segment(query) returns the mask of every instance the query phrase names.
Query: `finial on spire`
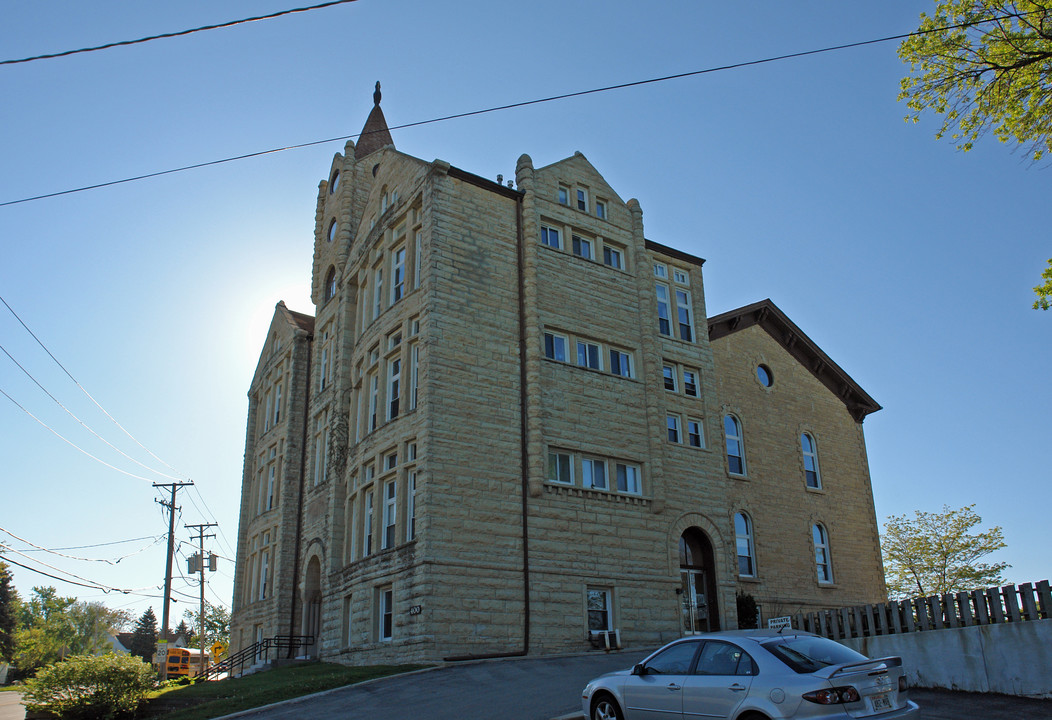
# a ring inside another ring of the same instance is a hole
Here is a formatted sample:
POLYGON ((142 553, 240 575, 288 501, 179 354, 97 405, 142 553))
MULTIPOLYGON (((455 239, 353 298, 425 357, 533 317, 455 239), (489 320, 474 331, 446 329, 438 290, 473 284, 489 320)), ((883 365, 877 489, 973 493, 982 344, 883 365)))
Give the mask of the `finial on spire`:
POLYGON ((381 96, 380 83, 378 80, 375 85, 375 89, 373 95, 374 105, 379 107, 381 100, 381 96))

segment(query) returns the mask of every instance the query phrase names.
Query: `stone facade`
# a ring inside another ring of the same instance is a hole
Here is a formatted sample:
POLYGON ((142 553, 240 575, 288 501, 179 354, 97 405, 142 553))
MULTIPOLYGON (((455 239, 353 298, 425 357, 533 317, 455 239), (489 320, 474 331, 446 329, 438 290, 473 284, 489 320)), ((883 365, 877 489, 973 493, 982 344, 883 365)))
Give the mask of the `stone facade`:
POLYGON ((314 319, 279 307, 251 388, 232 629, 234 651, 262 637, 298 633, 316 638, 308 653, 347 664, 583 650, 606 640, 600 631, 617 630, 624 646, 652 646, 690 632, 738 626, 736 593, 750 593, 766 617, 818 607, 883 600, 885 591, 861 422, 878 405, 768 301, 706 320, 701 259, 645 239, 639 202, 622 200, 581 153, 539 169, 523 154, 508 186, 398 152, 391 143, 378 99, 357 146, 349 141, 318 190, 312 289, 314 319), (744 468, 730 467, 724 419, 731 414, 743 428, 744 468), (769 388, 756 381, 757 364, 774 374, 769 388), (270 468, 277 469, 278 501, 270 501, 270 468), (816 444, 804 452, 803 432, 816 444))

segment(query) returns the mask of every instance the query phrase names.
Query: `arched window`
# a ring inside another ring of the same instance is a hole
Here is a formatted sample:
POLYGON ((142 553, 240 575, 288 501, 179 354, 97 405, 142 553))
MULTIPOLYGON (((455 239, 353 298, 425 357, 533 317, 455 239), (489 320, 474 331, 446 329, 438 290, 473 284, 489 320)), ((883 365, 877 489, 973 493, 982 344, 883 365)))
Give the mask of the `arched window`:
POLYGON ((335 239, 338 227, 337 221, 334 218, 330 223, 327 234, 327 242, 332 243, 335 239))
POLYGON ((819 583, 826 584, 833 582, 828 534, 823 525, 817 523, 812 526, 812 531, 815 554, 816 569, 819 583))
POLYGON ((817 450, 814 438, 809 433, 805 432, 801 434, 801 444, 804 463, 806 483, 807 487, 817 489, 821 487, 821 481, 817 456, 817 450))
POLYGON ((735 475, 745 475, 746 471, 742 430, 740 421, 733 415, 727 414, 724 420, 725 437, 727 453, 728 471, 735 475))
POLYGON ((743 512, 735 513, 735 530, 739 575, 749 577, 756 577, 756 569, 752 522, 748 515, 743 512))
POLYGON ((330 267, 325 280, 324 300, 327 301, 331 300, 336 294, 336 272, 334 267, 330 267))
POLYGON ((339 188, 340 178, 340 173, 338 169, 333 172, 329 185, 329 194, 335 194, 339 188))

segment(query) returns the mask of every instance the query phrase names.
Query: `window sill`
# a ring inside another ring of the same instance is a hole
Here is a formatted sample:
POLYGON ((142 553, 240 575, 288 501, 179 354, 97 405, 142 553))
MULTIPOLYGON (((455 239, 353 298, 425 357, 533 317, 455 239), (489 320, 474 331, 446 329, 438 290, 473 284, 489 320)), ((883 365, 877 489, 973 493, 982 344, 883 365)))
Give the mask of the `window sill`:
POLYGON ((824 487, 820 487, 814 488, 816 487, 805 486, 805 490, 809 493, 817 494, 820 495, 824 495, 828 493, 824 487))
POLYGON ((763 583, 762 579, 757 576, 743 576, 739 575, 737 580, 741 583, 751 584, 758 585, 763 583))
POLYGON ((545 491, 550 494, 560 495, 570 497, 593 498, 618 503, 623 503, 628 505, 649 506, 653 499, 640 495, 615 491, 585 488, 575 485, 558 484, 545 481, 545 491))

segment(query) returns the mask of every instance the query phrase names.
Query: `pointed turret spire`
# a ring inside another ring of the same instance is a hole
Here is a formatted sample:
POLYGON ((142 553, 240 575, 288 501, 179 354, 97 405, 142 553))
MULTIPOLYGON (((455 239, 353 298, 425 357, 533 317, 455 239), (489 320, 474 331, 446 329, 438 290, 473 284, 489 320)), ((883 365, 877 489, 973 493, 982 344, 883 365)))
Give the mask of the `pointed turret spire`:
POLYGON ((380 107, 381 96, 380 83, 377 80, 373 94, 374 106, 366 121, 355 148, 355 158, 360 159, 385 146, 394 144, 383 113, 380 107))

